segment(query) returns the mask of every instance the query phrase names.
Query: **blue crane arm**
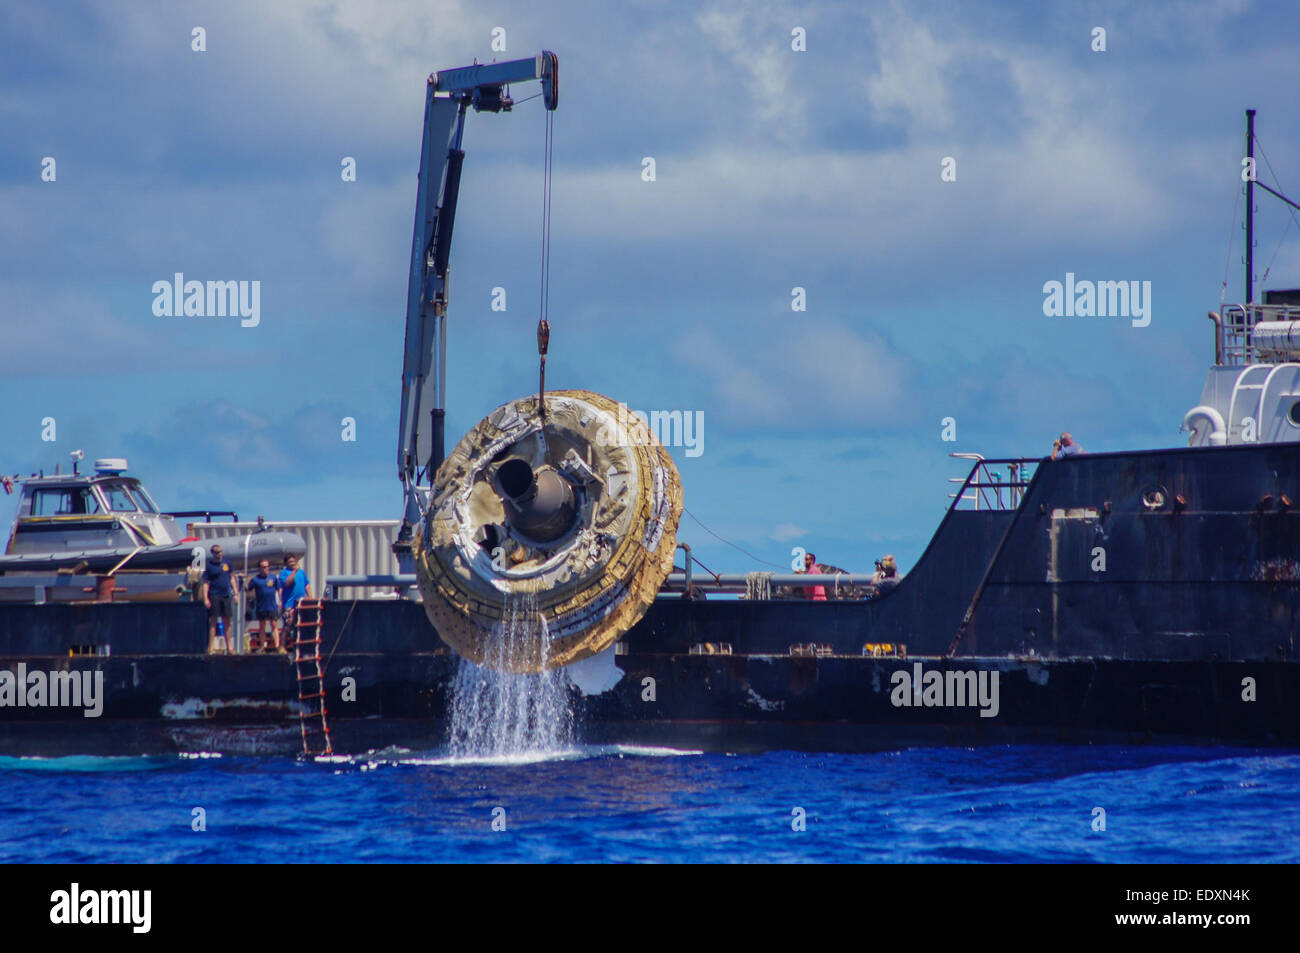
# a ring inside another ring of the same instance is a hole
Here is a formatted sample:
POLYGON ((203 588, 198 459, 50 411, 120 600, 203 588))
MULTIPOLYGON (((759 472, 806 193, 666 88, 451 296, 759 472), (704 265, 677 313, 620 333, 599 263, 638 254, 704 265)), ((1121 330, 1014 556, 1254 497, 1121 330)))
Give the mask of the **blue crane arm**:
POLYGON ((504 87, 509 83, 540 79, 546 109, 555 110, 558 100, 558 62, 554 53, 544 52, 537 56, 503 63, 482 64, 440 71, 428 79, 407 303, 399 432, 398 471, 406 493, 404 522, 398 539, 409 538, 410 528, 420 517, 421 503, 418 487, 424 475, 430 483, 443 457, 445 401, 446 335, 445 321, 448 297, 448 265, 464 153, 461 148, 466 110, 508 112, 514 104, 504 87))

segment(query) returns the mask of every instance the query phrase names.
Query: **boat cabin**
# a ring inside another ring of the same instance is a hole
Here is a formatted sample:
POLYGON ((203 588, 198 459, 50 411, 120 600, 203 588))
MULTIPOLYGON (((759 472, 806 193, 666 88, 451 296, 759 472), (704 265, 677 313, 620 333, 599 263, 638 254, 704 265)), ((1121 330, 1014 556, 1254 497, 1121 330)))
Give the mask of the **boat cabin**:
POLYGON ((16 516, 5 552, 9 555, 64 553, 70 550, 91 550, 166 546, 180 542, 185 534, 174 517, 162 512, 138 479, 123 475, 128 463, 122 459, 104 459, 96 461, 93 474, 60 474, 31 477, 23 482, 16 516))

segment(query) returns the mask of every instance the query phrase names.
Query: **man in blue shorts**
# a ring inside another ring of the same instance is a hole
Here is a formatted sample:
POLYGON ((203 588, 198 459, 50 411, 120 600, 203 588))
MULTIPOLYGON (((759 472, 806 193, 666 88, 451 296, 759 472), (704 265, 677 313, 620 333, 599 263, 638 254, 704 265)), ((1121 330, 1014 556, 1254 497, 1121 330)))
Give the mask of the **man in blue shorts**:
POLYGON ((254 594, 254 611, 258 626, 257 636, 250 636, 250 651, 282 652, 278 635, 279 602, 276 591, 281 587, 279 578, 270 574, 270 562, 264 558, 258 565, 258 573, 249 579, 246 589, 254 594), (268 625, 270 633, 269 638, 267 634, 268 625))

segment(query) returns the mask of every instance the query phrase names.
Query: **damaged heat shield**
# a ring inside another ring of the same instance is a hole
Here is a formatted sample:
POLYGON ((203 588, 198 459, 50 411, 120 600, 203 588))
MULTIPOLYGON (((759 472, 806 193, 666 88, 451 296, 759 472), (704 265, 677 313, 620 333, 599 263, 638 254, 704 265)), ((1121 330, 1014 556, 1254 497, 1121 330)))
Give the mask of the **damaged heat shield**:
POLYGON ((417 574, 427 614, 444 642, 476 664, 498 664, 512 671, 534 672, 570 664, 608 648, 644 615, 672 568, 682 504, 681 483, 673 461, 639 416, 619 413, 619 404, 591 391, 571 390, 545 394, 544 425, 534 396, 500 406, 462 439, 438 469, 435 495, 414 540, 417 574), (486 651, 490 640, 524 597, 536 602, 541 621, 536 637, 514 647, 512 656, 486 651))

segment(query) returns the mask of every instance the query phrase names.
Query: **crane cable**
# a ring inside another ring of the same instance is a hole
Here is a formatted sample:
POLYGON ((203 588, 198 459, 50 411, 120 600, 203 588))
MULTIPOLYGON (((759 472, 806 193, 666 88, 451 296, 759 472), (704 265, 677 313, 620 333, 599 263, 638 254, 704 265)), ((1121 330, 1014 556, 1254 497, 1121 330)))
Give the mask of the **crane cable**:
MULTIPOLYGON (((785 567, 760 558, 727 539, 723 538, 708 527, 686 508, 683 505, 683 511, 707 533, 727 545, 739 551, 756 562, 778 569, 784 569, 785 567)), ((712 574, 703 564, 698 564, 712 574)))
MULTIPOLYGON (((1296 211, 1291 208, 1289 219, 1270 260, 1260 280, 1261 286, 1266 281, 1271 270, 1272 265, 1276 259, 1288 232, 1292 224, 1296 222, 1296 211)), ((1267 157, 1261 141, 1256 135, 1255 141, 1269 171, 1273 178, 1274 183, 1278 191, 1282 191, 1282 187, 1267 157)))
POLYGON ((538 352, 540 360, 539 377, 538 412, 541 420, 545 425, 545 370, 550 328, 548 318, 549 298, 550 235, 553 156, 553 125, 554 111, 547 109, 545 114, 543 197, 543 208, 541 234, 541 275, 539 297, 539 321, 537 331, 538 352))
POLYGON ((550 236, 553 154, 553 111, 547 110, 545 114, 543 208, 541 236, 541 281, 539 307, 539 316, 544 321, 548 318, 549 293, 550 236))
POLYGON ((1222 313, 1227 292, 1229 271, 1231 263, 1231 255, 1236 229, 1237 220, 1236 216, 1244 188, 1235 188, 1236 196, 1230 225, 1224 274, 1221 286, 1220 313, 1222 313))

